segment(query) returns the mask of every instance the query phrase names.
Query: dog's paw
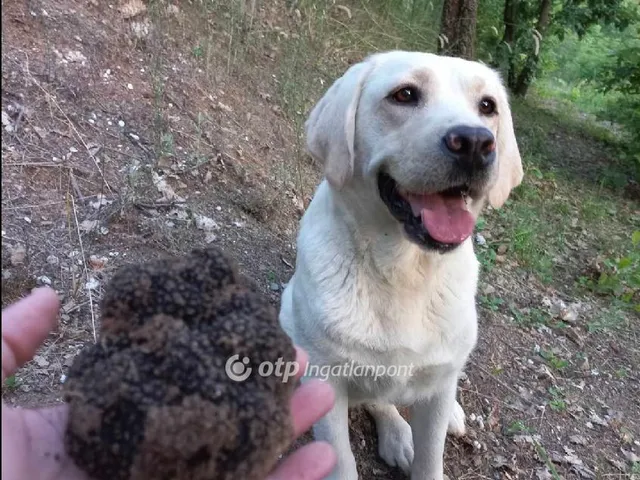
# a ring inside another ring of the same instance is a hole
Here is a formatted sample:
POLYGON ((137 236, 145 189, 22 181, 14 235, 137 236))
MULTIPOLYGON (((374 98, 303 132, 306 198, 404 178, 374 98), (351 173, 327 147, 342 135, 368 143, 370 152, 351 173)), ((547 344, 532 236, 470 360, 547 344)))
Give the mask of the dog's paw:
POLYGON ((454 436, 459 437, 464 436, 466 432, 465 419, 465 414, 463 409, 460 404, 456 401, 452 410, 448 426, 448 433, 454 436))
POLYGON ((378 434, 379 452, 380 457, 389 465, 393 467, 397 466, 407 474, 409 474, 414 455, 414 450, 411 426, 399 415, 396 417, 378 425, 379 430, 378 434))

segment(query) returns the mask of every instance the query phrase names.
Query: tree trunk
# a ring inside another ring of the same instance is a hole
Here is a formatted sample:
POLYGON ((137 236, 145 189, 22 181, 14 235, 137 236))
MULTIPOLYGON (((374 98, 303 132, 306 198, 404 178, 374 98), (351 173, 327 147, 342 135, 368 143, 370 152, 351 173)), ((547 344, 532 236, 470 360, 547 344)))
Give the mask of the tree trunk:
POLYGON ((506 74, 507 80, 507 84, 510 89, 514 89, 516 84, 516 76, 514 60, 513 47, 515 41, 517 4, 518 0, 505 0, 505 5, 503 15, 503 20, 505 28, 504 32, 503 41, 505 43, 509 46, 510 52, 507 61, 507 70, 506 74))
MULTIPOLYGON (((524 66, 519 75, 514 90, 514 94, 521 97, 525 96, 537 70, 539 57, 539 50, 532 53, 528 56, 524 66)), ((536 27, 537 31, 544 37, 550 22, 551 10, 551 0, 542 0, 540 8, 540 12, 536 27)))
POLYGON ((444 55, 455 56, 471 60, 475 59, 475 48, 476 26, 478 0, 445 0, 443 6, 441 21, 441 34, 447 37, 448 42, 443 44, 439 43, 438 53, 444 55))

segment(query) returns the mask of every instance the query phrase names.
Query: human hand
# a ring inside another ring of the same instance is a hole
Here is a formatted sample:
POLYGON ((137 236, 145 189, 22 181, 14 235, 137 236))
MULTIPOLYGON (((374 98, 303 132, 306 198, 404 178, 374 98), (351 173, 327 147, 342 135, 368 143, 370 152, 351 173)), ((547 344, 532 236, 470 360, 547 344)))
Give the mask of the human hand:
MULTIPOLYGON (((2 478, 8 480, 90 480, 65 453, 63 441, 68 417, 67 405, 37 409, 25 409, 9 407, 2 403, 2 478)), ((58 297, 52 289, 46 287, 38 289, 27 297, 6 308, 2 313, 2 381, 14 374, 16 370, 33 357, 36 351, 57 324, 57 314, 60 307, 58 297)), ((314 442, 304 446, 282 461, 266 480, 319 480, 328 475, 335 465, 336 457, 331 446, 322 442, 314 442)), ((310 381, 297 388, 291 401, 291 411, 296 439, 333 407, 334 393, 328 384, 318 381, 310 381)), ((304 372, 309 357, 303 350, 297 348, 298 376, 304 372)))

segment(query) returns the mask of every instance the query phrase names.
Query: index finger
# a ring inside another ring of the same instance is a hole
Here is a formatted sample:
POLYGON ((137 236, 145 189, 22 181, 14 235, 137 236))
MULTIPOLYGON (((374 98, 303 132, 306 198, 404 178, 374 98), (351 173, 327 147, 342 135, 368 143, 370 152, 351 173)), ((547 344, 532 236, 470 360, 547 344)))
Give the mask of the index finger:
POLYGON ((57 294, 51 288, 45 287, 36 290, 28 296, 11 305, 2 311, 2 382, 7 377, 14 374, 17 369, 32 358, 38 348, 44 341, 57 322, 57 314, 60 304, 57 294))

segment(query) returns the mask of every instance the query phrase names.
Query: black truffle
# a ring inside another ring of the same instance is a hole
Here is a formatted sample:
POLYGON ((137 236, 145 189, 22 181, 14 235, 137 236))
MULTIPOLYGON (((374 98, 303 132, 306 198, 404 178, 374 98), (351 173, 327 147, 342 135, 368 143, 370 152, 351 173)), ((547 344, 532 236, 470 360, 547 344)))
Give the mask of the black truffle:
POLYGON ((292 377, 285 382, 283 376, 259 374, 261 362, 294 362, 295 348, 278 323, 275 309, 241 280, 234 263, 216 248, 193 250, 190 256, 157 260, 146 264, 125 266, 115 274, 108 286, 101 304, 102 319, 99 343, 82 351, 75 359, 64 386, 64 396, 70 407, 69 421, 65 437, 66 450, 79 467, 97 480, 232 480, 263 480, 293 440, 293 426, 289 406, 295 383, 292 377), (239 361, 247 357, 240 365, 253 370, 245 381, 233 381, 225 371, 228 359, 236 354, 239 361))

